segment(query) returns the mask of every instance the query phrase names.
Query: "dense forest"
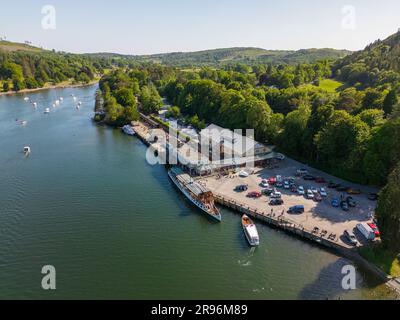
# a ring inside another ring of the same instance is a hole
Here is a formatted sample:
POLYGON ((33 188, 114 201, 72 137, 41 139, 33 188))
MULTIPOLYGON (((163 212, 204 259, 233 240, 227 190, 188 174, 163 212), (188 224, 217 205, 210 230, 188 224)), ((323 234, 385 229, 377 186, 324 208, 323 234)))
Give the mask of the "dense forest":
POLYGON ((88 57, 84 55, 80 55, 41 50, 37 48, 5 42, 0 42, 0 91, 19 91, 25 89, 31 89, 40 88, 49 83, 54 85, 65 82, 74 83, 88 83, 104 73, 104 69, 109 68, 113 65, 109 59, 88 57))
POLYGON ((278 149, 290 156, 343 178, 356 182, 378 186, 386 186, 382 192, 382 199, 379 203, 380 212, 379 223, 383 230, 385 244, 399 250, 399 242, 389 241, 398 230, 386 226, 399 226, 398 173, 395 169, 400 163, 400 136, 399 73, 395 55, 390 54, 399 47, 399 33, 386 40, 378 42, 361 51, 335 62, 324 60, 309 64, 283 65, 266 64, 246 65, 241 63, 213 68, 206 67, 190 70, 154 64, 116 70, 103 77, 100 83, 103 103, 99 108, 96 120, 119 126, 138 118, 138 110, 147 114, 156 113, 162 106, 161 97, 166 97, 172 106, 168 112, 170 116, 178 117, 200 129, 211 122, 231 129, 254 128, 258 141, 276 145, 278 149), (335 89, 326 87, 327 83, 336 83, 335 89))

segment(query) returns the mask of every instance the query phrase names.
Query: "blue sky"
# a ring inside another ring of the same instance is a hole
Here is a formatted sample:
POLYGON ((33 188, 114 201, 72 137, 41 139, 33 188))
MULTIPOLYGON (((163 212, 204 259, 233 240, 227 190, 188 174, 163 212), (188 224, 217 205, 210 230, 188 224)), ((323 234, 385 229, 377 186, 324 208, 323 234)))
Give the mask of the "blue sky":
POLYGON ((295 0, 140 0, 115 0, 111 1, 93 0, 45 0, 13 0, 1 4, 0 13, 0 36, 7 36, 8 40, 21 42, 28 40, 45 48, 75 52, 115 52, 129 54, 145 54, 178 51, 188 51, 239 46, 249 46, 270 49, 292 49, 328 47, 342 49, 359 50, 378 38, 382 39, 397 31, 400 26, 400 1, 396 0, 295 0), (41 12, 42 6, 52 4, 56 10, 56 30, 45 30, 40 26, 43 16, 41 12), (355 8, 355 28, 343 28, 343 21, 346 17, 341 10, 348 4, 355 8))

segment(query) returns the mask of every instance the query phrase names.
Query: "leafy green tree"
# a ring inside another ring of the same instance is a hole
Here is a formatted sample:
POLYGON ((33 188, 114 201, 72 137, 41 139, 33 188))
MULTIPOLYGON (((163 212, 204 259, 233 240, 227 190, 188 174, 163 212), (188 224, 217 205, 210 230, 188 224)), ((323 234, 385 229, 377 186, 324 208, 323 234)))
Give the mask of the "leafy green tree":
POLYGON ((167 119, 168 118, 172 118, 177 119, 181 116, 181 112, 179 107, 175 106, 173 106, 169 108, 166 114, 167 119))
POLYGON ((127 88, 121 88, 114 93, 114 95, 117 101, 117 103, 125 107, 136 107, 136 99, 134 95, 132 90, 127 88))
POLYGON ((376 215, 378 220, 378 225, 380 229, 383 244, 392 252, 396 254, 400 252, 400 176, 400 161, 389 176, 387 184, 380 194, 376 211, 376 215))
POLYGON ((371 128, 383 125, 385 121, 384 116, 384 112, 383 110, 373 109, 369 109, 361 112, 357 117, 364 122, 368 124, 371 128))
POLYGON ((399 100, 398 99, 397 94, 395 90, 391 90, 386 96, 383 102, 383 109, 386 115, 390 115, 392 113, 394 106, 398 104, 399 100))

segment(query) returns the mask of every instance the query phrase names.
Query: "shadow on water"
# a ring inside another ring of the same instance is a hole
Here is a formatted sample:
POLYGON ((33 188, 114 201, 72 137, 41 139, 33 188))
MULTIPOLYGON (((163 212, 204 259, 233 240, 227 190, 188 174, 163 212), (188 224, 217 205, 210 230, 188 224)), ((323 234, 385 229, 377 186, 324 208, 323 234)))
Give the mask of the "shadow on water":
POLYGON ((383 285, 384 283, 377 277, 373 275, 367 270, 360 266, 355 264, 344 258, 339 258, 339 259, 325 267, 319 272, 317 279, 313 282, 305 286, 298 295, 298 299, 305 300, 329 300, 352 299, 352 290, 345 290, 342 286, 342 281, 348 273, 342 273, 343 267, 350 265, 356 267, 356 289, 361 288, 375 288, 383 285))

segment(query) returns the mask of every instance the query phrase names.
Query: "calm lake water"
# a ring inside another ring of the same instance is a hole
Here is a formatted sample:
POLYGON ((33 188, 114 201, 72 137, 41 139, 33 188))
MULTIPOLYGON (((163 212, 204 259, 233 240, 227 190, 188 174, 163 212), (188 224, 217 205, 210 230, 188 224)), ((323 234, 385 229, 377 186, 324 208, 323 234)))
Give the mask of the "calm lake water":
POLYGON ((20 95, 0 97, 0 298, 21 298, 102 299, 106 298, 151 299, 366 299, 387 297, 388 289, 377 285, 376 278, 357 267, 357 290, 345 293, 341 288, 341 268, 350 262, 330 252, 262 224, 258 225, 262 245, 256 251, 249 248, 241 229, 239 215, 227 210, 222 210, 223 222, 218 224, 212 222, 196 209, 174 188, 162 166, 149 166, 145 159, 146 147, 136 138, 125 136, 118 130, 97 126, 91 122, 96 87, 52 90, 29 94, 30 98, 38 103, 37 111, 20 95), (54 265, 57 271, 57 290, 48 292, 41 289, 41 270, 44 265, 54 265), (27 158, 21 152, 26 144, 32 147, 32 154, 27 158), (59 96, 65 97, 63 104, 53 110, 52 105, 59 96), (77 111, 71 93, 83 102, 82 108, 77 111), (17 124, 16 119, 27 120, 25 128, 17 124), (49 116, 42 113, 46 107, 52 107, 49 116))

